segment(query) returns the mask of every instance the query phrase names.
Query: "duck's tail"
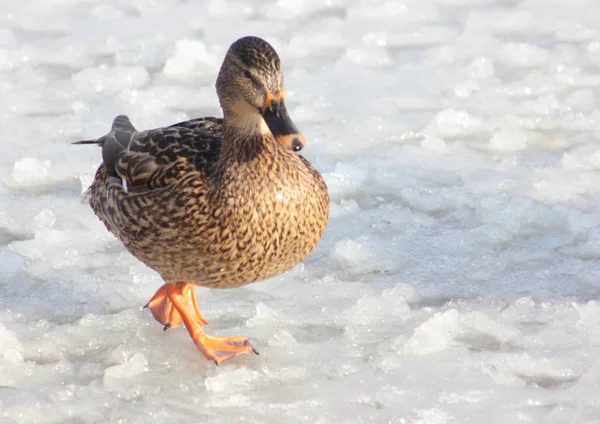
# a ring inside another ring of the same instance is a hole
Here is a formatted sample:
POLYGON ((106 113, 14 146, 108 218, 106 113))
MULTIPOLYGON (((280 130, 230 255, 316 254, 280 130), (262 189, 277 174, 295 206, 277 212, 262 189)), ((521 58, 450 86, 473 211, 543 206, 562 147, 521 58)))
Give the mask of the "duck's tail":
POLYGON ((71 144, 80 145, 94 144, 102 147, 102 151, 103 163, 107 171, 108 175, 119 178, 115 166, 119 153, 128 147, 131 141, 133 136, 137 131, 130 121, 128 117, 124 115, 118 115, 113 121, 111 131, 107 134, 95 140, 83 140, 74 142, 71 144))

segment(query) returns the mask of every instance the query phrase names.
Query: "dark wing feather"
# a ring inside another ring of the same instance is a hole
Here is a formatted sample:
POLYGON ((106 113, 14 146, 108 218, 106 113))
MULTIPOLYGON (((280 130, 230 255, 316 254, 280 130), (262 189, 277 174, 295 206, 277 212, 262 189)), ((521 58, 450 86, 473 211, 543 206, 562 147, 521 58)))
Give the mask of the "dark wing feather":
POLYGON ((212 133, 201 125, 193 126, 174 125, 169 127, 139 132, 134 135, 127 149, 120 153, 116 163, 116 170, 120 177, 126 182, 128 190, 132 192, 138 192, 160 188, 175 184, 186 174, 198 172, 202 175, 207 175, 211 172, 212 166, 218 159, 221 143, 221 133, 212 133))
POLYGON ((192 172, 199 172, 203 175, 208 175, 219 156, 222 136, 223 119, 210 117, 188 120, 168 127, 138 132, 125 115, 115 117, 109 133, 95 140, 84 140, 72 144, 95 144, 101 146, 103 161, 108 176, 123 179, 129 192, 139 192, 168 186, 180 180, 183 175, 192 172))
POLYGON ((115 164, 120 153, 128 147, 137 132, 126 115, 119 115, 114 119, 109 133, 95 140, 85 140, 73 142, 72 144, 80 145, 89 144, 96 144, 102 148, 103 163, 109 176, 118 177, 115 167, 115 164))
POLYGON ((223 135, 222 134, 223 124, 223 118, 207 117, 202 118, 194 119, 175 124, 169 127, 184 127, 189 129, 194 130, 200 131, 219 136, 223 135))

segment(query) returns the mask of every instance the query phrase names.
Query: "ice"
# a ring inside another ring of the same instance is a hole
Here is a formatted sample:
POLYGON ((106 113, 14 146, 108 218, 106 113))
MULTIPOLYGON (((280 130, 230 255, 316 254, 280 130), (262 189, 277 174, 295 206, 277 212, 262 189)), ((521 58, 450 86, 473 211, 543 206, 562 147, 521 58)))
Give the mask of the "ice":
POLYGON ((106 369, 105 368, 103 380, 105 386, 109 386, 117 384, 120 379, 129 379, 137 376, 147 371, 148 371, 148 362, 142 353, 136 353, 134 356, 122 364, 112 366, 106 369))
POLYGON ((403 346, 405 352, 417 355, 426 355, 446 350, 450 348, 453 344, 452 340, 458 330, 458 310, 452 309, 442 313, 436 314, 415 329, 414 333, 408 341, 403 346))
MULTIPOLYGON (((109 95, 117 94, 127 88, 138 88, 143 87, 150 82, 150 77, 147 71, 144 67, 135 66, 127 67, 122 66, 112 67, 104 65, 97 68, 88 68, 77 73, 72 76, 73 88, 83 92, 89 91, 109 95)), ((92 93, 85 93, 89 96, 92 93)))
POLYGON ((223 372, 215 376, 207 378, 205 381, 205 385, 208 391, 217 392, 224 392, 228 393, 237 387, 242 387, 251 385, 253 381, 260 379, 260 373, 254 370, 250 370, 246 368, 237 369, 223 372))
POLYGON ((17 338, 15 334, 8 330, 4 325, 0 324, 0 338, 1 342, 0 349, 3 365, 14 366, 19 364, 23 362, 23 349, 17 338))
POLYGON ((3 135, 0 147, 0 423, 174 422, 331 423, 591 423, 600 422, 600 261, 600 18, 597 1, 403 0, 276 1, 212 0, 206 2, 118 0, 12 0, 3 2, 0 18, 0 121, 3 135), (140 130, 200 116, 221 116, 214 86, 221 60, 231 42, 244 35, 263 36, 279 50, 285 75, 287 109, 308 140, 302 153, 318 167, 328 183, 331 200, 330 222, 321 244, 300 266, 271 280, 232 290, 197 290, 210 335, 247 335, 261 356, 240 356, 217 367, 198 352, 183 327, 164 331, 142 307, 162 283, 161 277, 132 257, 79 198, 91 182, 101 156, 98 148, 68 144, 106 134, 113 116, 126 112, 140 130))
POLYGON ((49 169, 51 166, 51 160, 42 160, 32 157, 26 157, 15 162, 12 173, 12 178, 16 184, 34 186, 41 182, 43 183, 49 176, 49 169))
POLYGON ((501 152, 509 152, 521 150, 527 147, 528 136, 524 131, 509 129, 503 129, 494 133, 490 141, 490 147, 501 152))
POLYGON ((334 172, 324 174, 330 193, 330 197, 335 200, 339 199, 341 201, 346 196, 354 192, 358 188, 359 188, 366 178, 369 171, 360 165, 361 164, 356 165, 348 163, 338 162, 335 167, 334 172))
POLYGON ((481 121, 464 110, 447 109, 438 113, 434 118, 429 126, 424 130, 428 133, 432 133, 443 138, 450 138, 462 136, 468 136, 481 130, 482 125, 481 121))
POLYGON ((209 76, 216 78, 216 71, 219 65, 219 59, 213 54, 207 51, 205 44, 199 40, 183 39, 176 42, 174 54, 166 60, 163 70, 164 75, 168 77, 182 82, 191 81, 209 76))
POLYGON ((525 43, 508 43, 500 55, 504 63, 510 65, 520 67, 526 67, 526 68, 543 66, 549 59, 549 53, 545 50, 534 45, 525 43))

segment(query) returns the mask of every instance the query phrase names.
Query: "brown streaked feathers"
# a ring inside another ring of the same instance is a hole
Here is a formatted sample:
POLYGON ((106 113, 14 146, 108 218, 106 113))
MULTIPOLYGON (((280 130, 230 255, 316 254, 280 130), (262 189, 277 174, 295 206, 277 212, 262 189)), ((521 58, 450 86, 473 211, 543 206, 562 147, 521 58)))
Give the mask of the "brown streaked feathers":
POLYGON ((225 114, 225 121, 218 118, 203 118, 152 130, 136 131, 125 115, 117 117, 109 134, 95 141, 103 147, 103 161, 90 188, 90 203, 95 213, 132 254, 161 275, 168 282, 185 281, 207 287, 235 287, 277 275, 296 265, 314 248, 322 236, 328 219, 329 200, 324 180, 308 161, 278 141, 269 132, 251 131, 251 121, 241 124, 241 119, 227 117, 236 102, 243 101, 260 109, 261 87, 269 91, 283 88, 279 57, 265 41, 252 37, 245 37, 232 45, 220 73, 217 88, 225 114), (247 67, 250 78, 238 69, 240 64, 247 67))

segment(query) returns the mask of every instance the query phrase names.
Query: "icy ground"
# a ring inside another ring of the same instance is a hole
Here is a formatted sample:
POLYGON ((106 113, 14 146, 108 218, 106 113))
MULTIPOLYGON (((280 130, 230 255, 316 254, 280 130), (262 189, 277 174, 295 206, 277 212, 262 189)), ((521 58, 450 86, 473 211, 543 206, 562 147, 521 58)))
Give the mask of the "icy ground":
POLYGON ((160 0, 3 0, 0 10, 0 374, 0 423, 124 423, 177 422, 218 423, 600 423, 600 5, 598 0, 390 0, 170 1, 160 0), (163 332, 148 312, 139 309, 162 283, 159 277, 130 256, 78 198, 100 162, 100 150, 68 143, 105 134, 114 115, 126 112, 138 128, 161 126, 192 117, 220 114, 213 81, 229 43, 248 33, 264 37, 278 49, 284 63, 290 114, 309 140, 304 154, 325 174, 333 198, 330 225, 320 246, 301 266, 273 280, 230 291, 197 291, 212 334, 248 335, 261 356, 241 356, 218 368, 202 357, 183 328, 163 332))

